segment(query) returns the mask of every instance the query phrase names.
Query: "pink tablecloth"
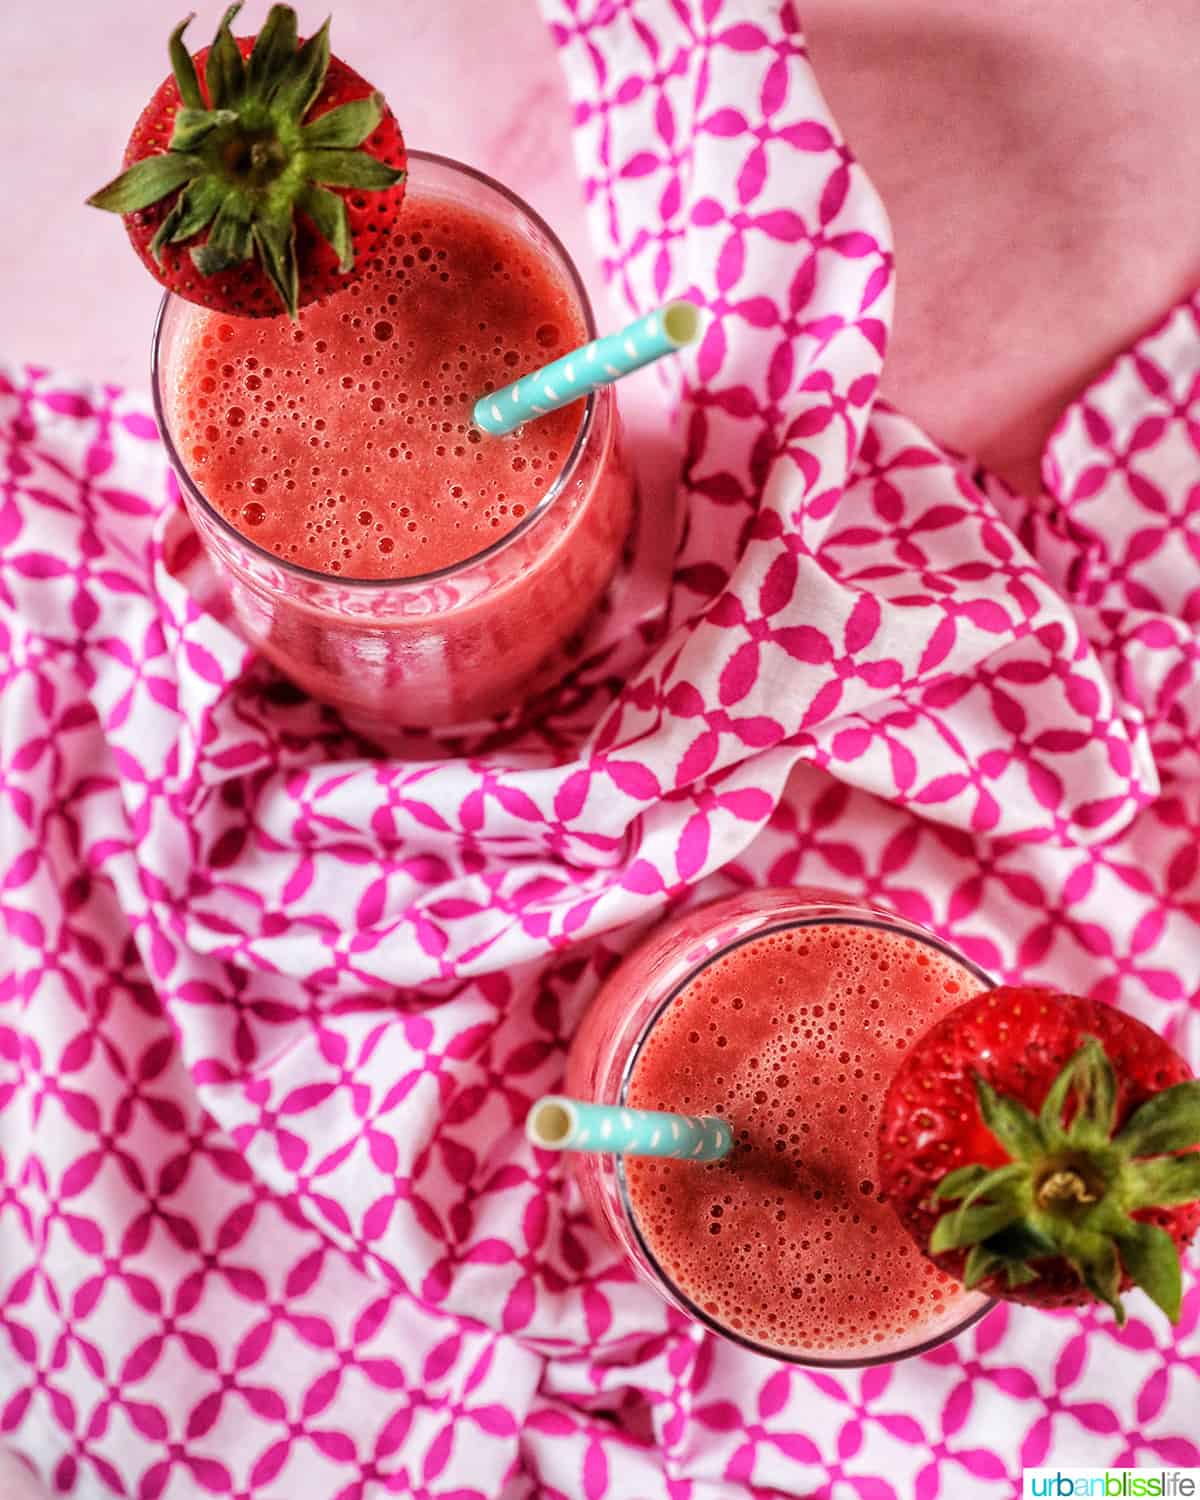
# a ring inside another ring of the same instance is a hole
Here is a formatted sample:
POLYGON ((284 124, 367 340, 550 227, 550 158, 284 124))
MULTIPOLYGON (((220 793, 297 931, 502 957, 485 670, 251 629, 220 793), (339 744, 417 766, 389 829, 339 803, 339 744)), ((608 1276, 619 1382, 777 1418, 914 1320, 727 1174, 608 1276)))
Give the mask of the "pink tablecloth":
POLYGON ((1200 813, 1196 620, 1200 617, 1200 308, 1181 306, 1063 415, 1037 501, 1012 496, 874 400, 891 317, 891 255, 885 214, 824 110, 792 18, 722 0, 545 0, 571 84, 594 227, 622 301, 635 308, 684 292, 707 304, 711 324, 678 389, 684 526, 668 583, 630 631, 598 633, 593 661, 527 727, 421 764, 373 761, 328 716, 285 689, 209 611, 144 398, 14 370, 0 388, 0 904, 7 933, 0 987, 0 1438, 58 1490, 87 1496, 542 1497, 1012 1497, 1023 1464, 1200 1464, 1200 1291, 1192 1269, 1177 1331, 1137 1297, 1131 1321, 998 1310, 955 1345, 898 1366, 837 1377, 773 1366, 702 1335, 631 1278, 588 1227, 556 1161, 531 1153, 519 1131, 527 1101, 560 1079, 564 1043, 601 975, 667 906, 764 879, 844 885, 929 924, 996 974, 1083 988, 1139 1013, 1200 1064, 1200 813))

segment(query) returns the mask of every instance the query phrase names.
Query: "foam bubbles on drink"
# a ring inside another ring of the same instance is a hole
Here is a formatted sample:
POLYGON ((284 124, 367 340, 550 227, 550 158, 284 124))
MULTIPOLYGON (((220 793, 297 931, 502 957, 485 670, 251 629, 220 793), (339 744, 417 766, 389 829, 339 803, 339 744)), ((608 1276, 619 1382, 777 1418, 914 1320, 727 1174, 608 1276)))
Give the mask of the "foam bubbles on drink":
POLYGON ((916 1250, 877 1191, 875 1146, 879 1109, 887 1083, 912 1039, 977 988, 963 968, 922 943, 878 930, 820 925, 763 936, 709 967, 676 999, 651 1034, 632 1076, 628 1101, 635 1106, 722 1115, 733 1127, 735 1150, 725 1161, 703 1165, 627 1157, 625 1170, 636 1215, 657 1262, 693 1303, 735 1333, 779 1349, 818 1354, 883 1354, 911 1339, 914 1324, 934 1334, 959 1319, 962 1290, 916 1250))
POLYGON ((308 567, 345 578, 400 578, 447 567, 491 546, 525 518, 546 494, 572 448, 582 415, 582 402, 485 444, 470 420, 474 400, 585 340, 585 330, 566 283, 548 279, 536 249, 461 206, 412 196, 405 206, 404 231, 393 237, 388 253, 372 258, 365 279, 302 311, 298 327, 285 318, 245 320, 192 312, 172 404, 177 445, 200 490, 244 533, 280 557, 301 557, 308 567), (405 332, 405 303, 413 305, 430 336, 417 339, 405 332))

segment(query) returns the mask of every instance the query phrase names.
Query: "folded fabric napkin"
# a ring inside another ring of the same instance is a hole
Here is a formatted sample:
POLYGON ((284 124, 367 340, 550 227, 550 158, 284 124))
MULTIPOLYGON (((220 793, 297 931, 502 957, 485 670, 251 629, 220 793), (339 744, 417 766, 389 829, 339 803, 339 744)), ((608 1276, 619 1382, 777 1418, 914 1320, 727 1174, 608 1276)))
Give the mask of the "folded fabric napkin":
POLYGON ((686 293, 710 310, 705 340, 677 373, 683 527, 663 612, 601 647, 530 728, 424 764, 378 760, 251 656, 213 606, 143 398, 25 370, 0 385, 0 903, 6 934, 0 986, 0 1438, 57 1491, 88 1496, 449 1497, 688 1500, 719 1496, 1012 1497, 1024 1464, 1200 1464, 1200 1291, 1192 1262, 1177 1330, 1139 1298, 1131 1320, 999 1309, 953 1345, 894 1366, 836 1375, 779 1367, 705 1335, 638 1283, 591 1229, 558 1161, 532 1153, 519 1129, 529 1100, 560 1082, 565 1043, 603 973, 669 908, 751 882, 817 882, 864 894, 930 926, 995 975, 1084 989, 1138 1013, 1200 1065, 1199 759, 1200 305, 1178 308, 1065 414, 1047 453, 1045 495, 1021 499, 946 452, 874 397, 892 315, 892 253, 882 206, 826 114, 792 12, 719 0, 543 0, 568 73, 592 218, 623 311, 686 293))

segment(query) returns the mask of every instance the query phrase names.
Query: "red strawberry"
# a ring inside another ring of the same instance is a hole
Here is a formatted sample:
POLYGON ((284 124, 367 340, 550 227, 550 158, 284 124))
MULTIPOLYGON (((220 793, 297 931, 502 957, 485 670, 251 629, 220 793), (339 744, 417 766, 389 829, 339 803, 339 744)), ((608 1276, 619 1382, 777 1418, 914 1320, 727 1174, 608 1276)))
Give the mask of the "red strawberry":
POLYGON ((149 269, 171 292, 216 311, 253 316, 289 312, 348 283, 381 248, 403 202, 406 150, 397 123, 378 92, 329 52, 328 25, 299 45, 295 12, 286 5, 273 5, 258 38, 233 38, 229 26, 240 5, 226 11, 211 48, 190 57, 183 43, 186 20, 173 31, 169 45, 172 70, 140 116, 125 151, 125 171, 87 202, 123 215, 130 240, 149 269))
POLYGON ((1103 1300, 1125 1321, 1119 1293, 1136 1283, 1175 1321, 1179 1317, 1181 1293, 1180 1253, 1200 1226, 1200 1088, 1183 1059, 1149 1027, 1103 1003, 1037 989, 1002 987, 980 995, 948 1014, 915 1044, 888 1088, 879 1132, 881 1185, 902 1222, 923 1250, 947 1273, 1000 1297, 1048 1308, 1103 1300))

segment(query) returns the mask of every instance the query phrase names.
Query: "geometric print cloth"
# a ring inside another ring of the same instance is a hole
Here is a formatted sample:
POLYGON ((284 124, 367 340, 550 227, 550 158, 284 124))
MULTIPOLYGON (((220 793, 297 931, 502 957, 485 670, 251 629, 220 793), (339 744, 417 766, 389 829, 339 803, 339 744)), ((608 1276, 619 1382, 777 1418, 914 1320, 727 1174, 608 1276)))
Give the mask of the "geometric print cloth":
POLYGON ((681 456, 675 552, 650 582, 637 544, 572 678, 485 735, 425 743, 410 760, 381 758, 257 659, 232 631, 183 514, 144 397, 34 369, 6 371, 0 395, 0 1441, 53 1491, 82 1497, 419 1500, 707 1500, 761 1496, 880 1500, 1015 1496, 1023 1464, 1200 1465, 1200 1289, 1192 1256, 1176 1330, 1138 1294, 1123 1332, 1107 1314, 998 1309, 953 1344, 891 1367, 831 1374, 775 1365, 711 1337, 645 1288, 591 1227, 559 1159, 531 1150, 520 1129, 529 1100, 560 1083, 566 1043, 602 977, 668 911, 760 882, 831 884, 925 923, 1000 979, 1055 984, 1108 999, 1148 1022, 1200 1065, 1200 304, 1179 306, 1067 409, 1046 450, 1042 494, 1015 495, 875 398, 892 319, 893 259, 886 213, 824 107, 792 11, 725 0, 543 0, 568 77, 588 209, 620 317, 684 294, 707 308, 703 342, 661 370, 681 456))

